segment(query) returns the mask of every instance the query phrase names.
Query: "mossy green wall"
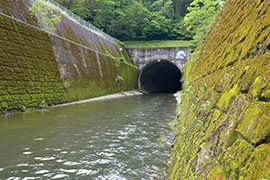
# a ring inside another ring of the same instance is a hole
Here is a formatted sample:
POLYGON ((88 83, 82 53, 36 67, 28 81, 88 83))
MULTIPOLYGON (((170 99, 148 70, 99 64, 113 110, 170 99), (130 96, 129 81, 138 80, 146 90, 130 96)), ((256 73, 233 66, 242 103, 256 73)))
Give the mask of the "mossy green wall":
POLYGON ((46 103, 48 105, 63 103, 63 98, 64 90, 58 69, 58 65, 55 59, 51 44, 51 41, 47 33, 28 26, 24 24, 11 19, 5 16, 0 15, 0 72, 0 112, 1 114, 7 111, 14 112, 12 111, 26 110, 26 108, 35 108, 42 105, 42 103, 46 103))
POLYGON ((119 45, 111 42, 98 35, 66 17, 62 16, 62 21, 56 26, 57 31, 50 31, 49 33, 39 30, 41 28, 49 28, 44 24, 39 24, 37 17, 31 17, 27 9, 33 1, 26 1, 0 0, 0 12, 15 18, 14 19, 0 14, 0 95, 0 115, 6 111, 12 112, 42 106, 74 101, 133 89, 137 88, 137 81, 138 71, 132 64, 124 48, 121 52, 119 45), (125 61, 118 63, 118 58, 124 57, 125 61), (124 80, 118 80, 120 75, 124 80))
POLYGON ((124 91, 135 89, 137 88, 138 69, 133 66, 129 56, 124 48, 119 45, 107 40, 66 17, 62 15, 62 21, 57 26, 57 32, 53 32, 55 35, 50 35, 56 59, 57 63, 58 62, 61 78, 67 91, 65 96, 68 101, 80 100, 93 97, 124 91), (118 76, 122 76, 124 80, 119 81, 118 76), (118 63, 120 58, 125 60, 118 63))
POLYGON ((270 65, 269 61, 270 57, 269 51, 270 47, 270 1, 252 0, 227 0, 222 10, 214 23, 206 41, 197 48, 197 52, 189 61, 185 68, 185 87, 179 98, 183 100, 179 105, 178 113, 177 117, 178 123, 176 130, 176 142, 172 149, 168 172, 167 179, 199 179, 220 180, 243 179, 247 180, 262 179, 270 179, 270 65))

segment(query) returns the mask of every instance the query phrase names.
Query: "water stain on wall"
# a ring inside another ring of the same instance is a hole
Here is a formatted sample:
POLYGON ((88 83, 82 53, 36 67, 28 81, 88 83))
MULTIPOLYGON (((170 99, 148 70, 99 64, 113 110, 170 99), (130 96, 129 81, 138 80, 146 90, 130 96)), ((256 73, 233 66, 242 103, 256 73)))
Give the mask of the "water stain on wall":
POLYGON ((1 106, 0 113, 17 111, 47 105, 57 104, 90 98, 112 93, 134 89, 137 87, 137 82, 138 70, 132 64, 125 50, 120 52, 119 45, 108 40, 75 22, 63 15, 60 23, 56 25, 57 31, 48 30, 48 33, 39 29, 46 28, 46 24, 38 23, 38 17, 34 17, 29 14, 28 9, 34 1, 25 1, 0 0, 0 12, 3 13, 0 17, 0 56, 1 58, 0 63, 1 72, 0 81, 1 95, 0 100, 1 106), (122 57, 126 60, 122 63, 116 63, 117 59, 122 57), (116 80, 120 75, 124 80, 119 84, 116 80))

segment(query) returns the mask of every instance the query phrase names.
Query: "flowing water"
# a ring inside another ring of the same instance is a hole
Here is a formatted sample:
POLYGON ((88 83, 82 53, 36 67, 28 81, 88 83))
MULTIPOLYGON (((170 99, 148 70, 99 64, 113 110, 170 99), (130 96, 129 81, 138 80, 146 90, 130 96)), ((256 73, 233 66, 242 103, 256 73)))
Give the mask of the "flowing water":
POLYGON ((0 179, 114 179, 143 179, 147 180, 152 179, 160 179, 164 176, 167 161, 169 160, 170 148, 160 145, 157 141, 160 136, 164 136, 172 140, 172 129, 166 124, 175 118, 176 101, 172 94, 155 94, 153 95, 143 95, 85 103, 22 113, 5 116, 0 116, 0 179))

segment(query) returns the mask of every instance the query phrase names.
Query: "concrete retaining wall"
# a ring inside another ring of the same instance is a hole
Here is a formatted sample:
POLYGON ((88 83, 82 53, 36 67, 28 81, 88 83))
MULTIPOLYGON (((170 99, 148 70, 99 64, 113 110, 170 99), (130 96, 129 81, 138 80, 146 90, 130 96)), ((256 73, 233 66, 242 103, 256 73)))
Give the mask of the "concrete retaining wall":
POLYGON ((145 65, 152 61, 157 60, 166 60, 172 62, 181 69, 185 64, 189 58, 189 56, 184 60, 182 61, 175 59, 176 53, 181 50, 184 50, 187 54, 188 55, 189 48, 187 47, 169 47, 165 48, 132 48, 127 49, 130 55, 137 67, 141 70, 143 67, 145 65))
POLYGON ((38 23, 38 19, 43 17, 31 17, 27 8, 34 2, 30 0, 24 1, 0 0, 0 13, 6 14, 0 16, 0 46, 0 74, 1 72, 0 81, 1 95, 0 100, 1 106, 0 113, 7 111, 15 111, 55 104, 80 100, 112 93, 134 89, 137 87, 137 82, 138 70, 131 63, 130 59, 125 50, 119 51, 119 45, 111 42, 77 23, 62 15, 62 21, 56 25, 57 31, 48 31, 48 33, 39 29, 48 28, 46 24, 38 23))

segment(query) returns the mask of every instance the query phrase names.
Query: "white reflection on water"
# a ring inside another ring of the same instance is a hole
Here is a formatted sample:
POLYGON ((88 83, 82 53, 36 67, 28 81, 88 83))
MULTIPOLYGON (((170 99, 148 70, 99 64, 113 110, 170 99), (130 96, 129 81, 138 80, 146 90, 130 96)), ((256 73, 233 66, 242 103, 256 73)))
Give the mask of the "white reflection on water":
POLYGON ((36 172, 34 173, 36 174, 44 174, 50 172, 47 170, 40 170, 36 172))
POLYGON ((59 169, 60 171, 68 173, 74 173, 78 171, 77 169, 59 169))
POLYGON ((58 174, 53 177, 51 178, 54 179, 62 179, 65 178, 63 179, 67 180, 69 179, 69 175, 65 174, 58 174))
POLYGON ((33 153, 32 152, 23 152, 24 155, 28 155, 33 153))
POLYGON ((24 166, 28 166, 30 164, 26 163, 24 164, 23 162, 22 164, 18 164, 16 165, 21 167, 24 166))
POLYGON ((169 158, 170 149, 162 146, 157 143, 157 139, 161 136, 170 136, 173 134, 171 129, 165 124, 173 120, 176 103, 173 96, 152 95, 145 96, 116 99, 104 102, 97 102, 67 106, 40 112, 32 112, 7 116, 6 121, 2 121, 0 116, 0 178, 9 179, 98 179, 139 179, 146 180, 155 178, 160 179, 164 175, 166 164, 163 160, 169 158))
POLYGON ((73 166, 80 165, 80 163, 79 162, 75 162, 67 161, 68 162, 64 162, 63 164, 69 166, 73 166))
POLYGON ((78 175, 82 175, 87 176, 85 175, 90 175, 94 172, 92 170, 84 169, 79 169, 79 171, 75 174, 78 175))
POLYGON ((37 160, 46 161, 50 161, 56 159, 55 157, 36 157, 33 159, 37 160))

